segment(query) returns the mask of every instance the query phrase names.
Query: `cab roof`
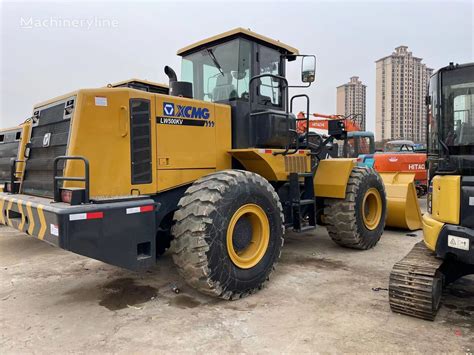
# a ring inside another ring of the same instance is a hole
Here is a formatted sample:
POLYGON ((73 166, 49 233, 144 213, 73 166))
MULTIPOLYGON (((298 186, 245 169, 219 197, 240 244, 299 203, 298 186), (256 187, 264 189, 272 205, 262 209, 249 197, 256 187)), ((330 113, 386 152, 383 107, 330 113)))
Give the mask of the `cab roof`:
POLYGON ((440 72, 453 70, 468 67, 474 67, 474 62, 470 62, 468 63, 464 63, 460 64, 456 63, 457 64, 451 63, 448 66, 442 67, 433 72, 431 76, 432 77, 440 73, 440 72))
POLYGON ((400 145, 408 145, 413 146, 415 143, 413 141, 407 140, 391 140, 393 141, 389 141, 385 144, 400 145))
POLYGON ((239 36, 244 37, 250 38, 252 40, 270 45, 270 46, 282 49, 289 54, 298 55, 300 50, 276 40, 270 38, 256 33, 250 30, 239 27, 231 30, 202 40, 194 43, 178 50, 176 54, 182 56, 198 50, 202 47, 216 44, 224 40, 239 36))
POLYGON ((348 137, 374 137, 374 133, 369 131, 348 131, 347 133, 348 137))

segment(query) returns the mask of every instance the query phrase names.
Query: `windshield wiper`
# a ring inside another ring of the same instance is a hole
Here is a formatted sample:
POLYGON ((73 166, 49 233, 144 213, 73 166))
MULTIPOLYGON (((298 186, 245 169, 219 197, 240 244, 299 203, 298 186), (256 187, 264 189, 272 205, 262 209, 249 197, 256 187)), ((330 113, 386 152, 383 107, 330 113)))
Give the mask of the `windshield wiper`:
POLYGON ((453 162, 451 161, 450 152, 449 146, 438 136, 438 140, 444 152, 444 156, 441 156, 438 161, 438 165, 436 169, 436 172, 440 174, 457 174, 458 170, 456 166, 452 164, 453 162))
POLYGON ((446 160, 449 161, 450 157, 450 153, 449 148, 446 143, 442 140, 440 136, 438 134, 438 140, 443 149, 445 153, 446 160))
POLYGON ((216 58, 212 50, 213 49, 208 48, 207 51, 210 57, 217 68, 220 72, 222 76, 224 76, 224 72, 223 72, 222 68, 216 58))

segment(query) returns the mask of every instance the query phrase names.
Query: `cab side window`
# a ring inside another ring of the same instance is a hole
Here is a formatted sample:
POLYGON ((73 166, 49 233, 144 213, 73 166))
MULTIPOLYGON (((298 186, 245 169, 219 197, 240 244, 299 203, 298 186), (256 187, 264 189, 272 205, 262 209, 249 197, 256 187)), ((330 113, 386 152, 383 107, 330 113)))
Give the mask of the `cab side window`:
MULTIPOLYGON (((266 106, 282 107, 282 82, 271 77, 265 77, 260 79, 259 92, 259 104, 262 104, 266 106)), ((281 57, 278 51, 264 46, 258 45, 258 54, 259 74, 271 74, 279 76, 282 75, 281 62, 281 57)))

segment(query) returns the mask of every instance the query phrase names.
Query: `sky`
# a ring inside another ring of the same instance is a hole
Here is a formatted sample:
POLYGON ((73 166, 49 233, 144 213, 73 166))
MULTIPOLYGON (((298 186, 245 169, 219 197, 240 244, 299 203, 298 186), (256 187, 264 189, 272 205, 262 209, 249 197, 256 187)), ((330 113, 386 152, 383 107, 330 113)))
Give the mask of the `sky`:
MULTIPOLYGON (((97 87, 134 77, 166 83, 167 78, 163 71, 164 65, 171 65, 180 75, 180 58, 175 54, 178 49, 197 41, 236 27, 244 27, 298 48, 302 54, 315 54, 317 58, 316 80, 310 88, 303 91, 311 96, 311 111, 329 114, 336 112, 336 87, 348 81, 351 76, 359 76, 367 88, 367 130, 375 130, 375 61, 392 53, 397 46, 404 45, 430 67, 435 69, 453 62, 474 62, 474 1, 304 1, 252 2, 244 1, 194 2, 159 1, 89 2, 18 2, 0 1, 0 63, 1 69, 0 92, 0 127, 14 126, 31 116, 34 104, 77 89, 97 87)), ((299 72, 293 66, 289 73, 289 83, 300 84, 299 72)))

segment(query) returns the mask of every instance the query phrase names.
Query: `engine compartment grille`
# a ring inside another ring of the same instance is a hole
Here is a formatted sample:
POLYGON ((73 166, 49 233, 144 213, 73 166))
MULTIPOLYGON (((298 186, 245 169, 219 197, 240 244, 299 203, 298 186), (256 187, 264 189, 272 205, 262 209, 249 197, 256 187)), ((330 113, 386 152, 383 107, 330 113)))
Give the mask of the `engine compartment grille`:
MULTIPOLYGON (((29 145, 29 155, 27 160, 22 188, 22 193, 45 197, 53 197, 53 164, 54 160, 57 156, 66 155, 71 120, 74 108, 74 98, 71 98, 51 105, 36 112, 29 145)), ((64 160, 58 163, 58 176, 62 176, 62 171, 64 167, 64 160)))

